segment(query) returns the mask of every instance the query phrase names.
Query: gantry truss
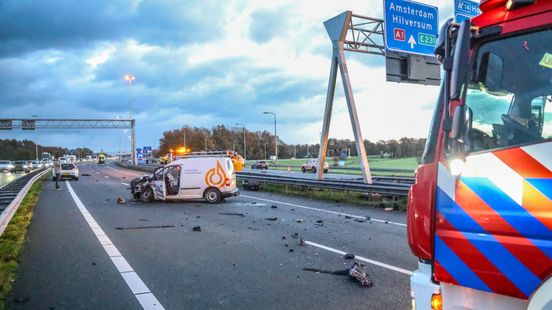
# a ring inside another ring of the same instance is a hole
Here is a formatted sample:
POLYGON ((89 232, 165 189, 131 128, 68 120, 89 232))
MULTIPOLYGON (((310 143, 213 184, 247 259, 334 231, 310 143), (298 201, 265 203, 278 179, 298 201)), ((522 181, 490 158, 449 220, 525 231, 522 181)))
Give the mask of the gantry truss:
POLYGON ((351 13, 350 16, 347 27, 347 32, 343 44, 343 48, 345 51, 356 52, 385 56, 384 35, 384 20, 370 17, 367 17, 351 13))
POLYGON ((34 118, 32 119, 0 119, 0 130, 23 129, 23 130, 46 129, 133 129, 134 125, 134 120, 124 119, 42 119, 34 118))

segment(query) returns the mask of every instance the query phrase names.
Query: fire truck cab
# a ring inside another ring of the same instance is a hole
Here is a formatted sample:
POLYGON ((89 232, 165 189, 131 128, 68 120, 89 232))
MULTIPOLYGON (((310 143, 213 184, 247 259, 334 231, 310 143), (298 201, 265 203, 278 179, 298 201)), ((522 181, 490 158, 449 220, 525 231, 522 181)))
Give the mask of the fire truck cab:
POLYGON ((407 229, 408 241, 413 254, 419 258, 418 268, 410 278, 413 309, 552 309, 552 0, 482 0, 480 6, 482 13, 477 17, 459 24, 449 21, 442 27, 435 53, 442 63, 445 74, 431 125, 426 147, 408 198, 407 229))

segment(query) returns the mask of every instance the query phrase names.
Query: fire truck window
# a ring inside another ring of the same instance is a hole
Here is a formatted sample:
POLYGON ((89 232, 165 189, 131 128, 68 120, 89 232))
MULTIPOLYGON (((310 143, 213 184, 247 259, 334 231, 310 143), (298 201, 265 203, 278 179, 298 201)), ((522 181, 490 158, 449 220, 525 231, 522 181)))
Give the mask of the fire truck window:
POLYGON ((165 176, 165 181, 166 191, 167 195, 177 195, 179 191, 180 185, 180 170, 178 166, 172 166, 167 168, 166 167, 165 176))
POLYGON ((543 56, 552 51, 552 30, 547 30, 511 37, 483 44, 478 49, 472 71, 465 102, 467 106, 468 124, 464 138, 464 142, 469 152, 474 152, 534 143, 552 138, 552 69, 542 65, 543 56))

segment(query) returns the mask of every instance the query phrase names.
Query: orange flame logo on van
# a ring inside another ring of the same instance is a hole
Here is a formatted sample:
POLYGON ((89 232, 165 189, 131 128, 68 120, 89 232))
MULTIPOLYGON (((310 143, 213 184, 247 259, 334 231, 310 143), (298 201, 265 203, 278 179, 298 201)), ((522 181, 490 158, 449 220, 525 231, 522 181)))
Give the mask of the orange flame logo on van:
POLYGON ((222 188, 225 184, 227 176, 226 175, 222 166, 218 160, 216 168, 212 168, 208 170, 205 176, 205 181, 207 185, 207 186, 212 187, 222 188))

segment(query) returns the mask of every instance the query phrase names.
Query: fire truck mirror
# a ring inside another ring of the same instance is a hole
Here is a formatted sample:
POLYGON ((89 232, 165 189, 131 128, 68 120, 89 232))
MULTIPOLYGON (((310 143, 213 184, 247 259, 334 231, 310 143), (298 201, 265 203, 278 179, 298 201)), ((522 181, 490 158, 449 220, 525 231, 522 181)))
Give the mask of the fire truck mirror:
POLYGON ((465 122, 464 104, 456 107, 453 115, 452 122, 451 130, 449 133, 449 138, 454 139, 458 139, 460 138, 464 128, 465 122))
POLYGON ((484 85, 485 89, 490 92, 498 92, 502 91, 502 86, 504 66, 504 62, 502 58, 498 55, 491 52, 486 52, 481 56, 480 60, 479 69, 477 73, 477 84, 484 85))
POLYGON ((452 68, 450 100, 459 100, 462 95, 463 87, 466 83, 469 63, 470 41, 471 35, 471 27, 470 20, 465 20, 460 25, 453 54, 453 64, 452 68))
POLYGON ((445 48, 447 32, 453 20, 452 17, 445 22, 441 28, 437 38, 437 41, 435 47, 434 53, 440 63, 442 63, 444 58, 445 58, 445 48))

